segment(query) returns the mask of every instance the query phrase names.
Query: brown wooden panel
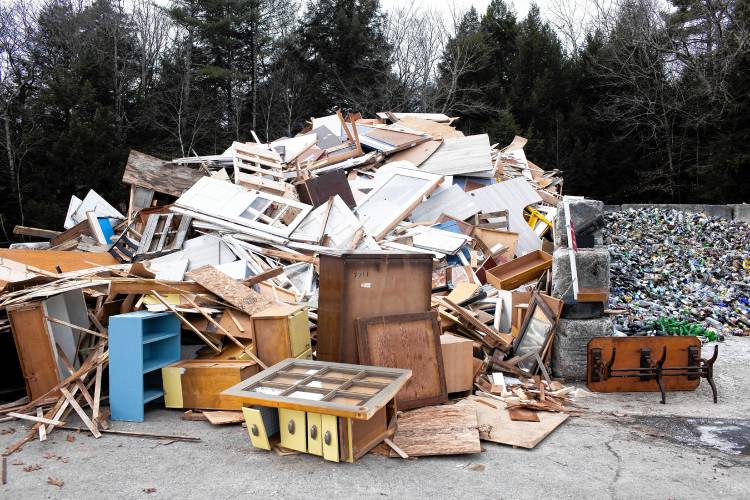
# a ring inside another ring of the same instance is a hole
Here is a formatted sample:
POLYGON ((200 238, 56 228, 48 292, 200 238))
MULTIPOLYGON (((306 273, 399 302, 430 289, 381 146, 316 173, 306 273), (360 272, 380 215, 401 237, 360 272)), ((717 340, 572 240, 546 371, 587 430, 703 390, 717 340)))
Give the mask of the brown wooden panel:
POLYGON ((195 184, 203 175, 200 170, 167 162, 146 154, 131 149, 122 178, 123 183, 143 187, 158 192, 178 197, 195 184))
POLYGON ((423 408, 401 414, 398 418, 398 427, 393 438, 394 443, 411 457, 420 456, 476 453, 481 453, 480 437, 478 429, 477 412, 472 404, 468 402, 464 404, 446 405, 423 408))
POLYGON ((356 205, 351 188, 344 171, 337 171, 303 181, 296 186, 301 202, 317 207, 327 202, 330 197, 335 195, 339 195, 349 208, 354 208, 356 205))
POLYGON ((432 270, 432 257, 427 254, 406 254, 386 252, 378 254, 347 252, 339 255, 320 255, 320 266, 317 358, 326 361, 357 363, 358 359, 354 323, 357 318, 380 315, 414 313, 428 311, 430 307, 432 270))
POLYGON ((7 311, 21 367, 25 381, 28 395, 30 400, 34 400, 44 395, 59 383, 59 375, 57 363, 53 352, 44 318, 44 314, 41 302, 34 302, 13 308, 9 307, 7 311))
POLYGON ((218 270, 210 266, 204 266, 200 268, 189 272, 185 275, 199 284, 244 312, 251 315, 259 312, 268 307, 271 303, 259 294, 251 289, 218 270))
POLYGON ((405 410, 447 402, 447 392, 440 341, 440 330, 436 311, 403 315, 381 316, 357 319, 356 326, 359 358, 366 364, 386 367, 412 369, 413 376, 395 397, 399 408, 405 410))
POLYGON ((540 277, 546 270, 551 268, 552 262, 552 256, 549 254, 540 250, 537 250, 489 270, 486 273, 486 278, 489 283, 499 289, 511 290, 540 277))
POLYGON ((7 259, 51 272, 58 272, 57 267, 59 266, 62 272, 76 271, 101 266, 115 265, 120 263, 113 256, 106 252, 59 251, 47 250, 15 249, 0 249, 0 258, 7 259))
POLYGON ((184 370, 181 374, 181 380, 183 403, 183 408, 229 410, 241 410, 242 402, 235 398, 220 395, 222 391, 258 373, 260 367, 253 361, 234 361, 228 360, 218 361, 186 360, 170 365, 184 370))
MULTIPOLYGON (((607 363, 612 359, 612 348, 616 347, 616 354, 613 369, 636 368, 640 366, 641 348, 650 348, 652 364, 657 362, 661 358, 663 347, 667 346, 667 356, 664 364, 664 368, 675 367, 688 367, 688 349, 692 346, 700 350, 701 342, 697 337, 683 336, 660 336, 658 337, 601 337, 592 339, 588 345, 587 385, 594 392, 655 392, 659 391, 657 380, 649 380, 645 381, 638 378, 611 378, 598 382, 592 382, 591 378, 592 356, 592 349, 598 348, 602 350, 602 362, 607 363)), ((665 391, 683 391, 694 390, 700 385, 700 378, 691 380, 684 376, 666 377, 662 378, 665 391)))

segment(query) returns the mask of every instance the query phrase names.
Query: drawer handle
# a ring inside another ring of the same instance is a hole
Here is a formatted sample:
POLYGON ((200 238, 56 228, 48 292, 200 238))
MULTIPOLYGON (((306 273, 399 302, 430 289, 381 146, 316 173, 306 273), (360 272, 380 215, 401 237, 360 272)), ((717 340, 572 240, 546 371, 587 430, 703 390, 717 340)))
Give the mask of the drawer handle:
POLYGON ((317 437, 318 432, 317 427, 316 425, 312 425, 310 428, 310 435, 311 439, 315 440, 317 437))
POLYGON ((295 425, 294 420, 290 420, 288 424, 288 430, 290 434, 294 434, 295 430, 295 425))
POLYGON ((326 431, 324 435, 324 442, 326 445, 330 445, 331 444, 332 436, 330 431, 326 431))
POLYGON ((259 436, 259 432, 258 428, 256 424, 253 424, 251 427, 251 432, 253 436, 257 437, 259 436))

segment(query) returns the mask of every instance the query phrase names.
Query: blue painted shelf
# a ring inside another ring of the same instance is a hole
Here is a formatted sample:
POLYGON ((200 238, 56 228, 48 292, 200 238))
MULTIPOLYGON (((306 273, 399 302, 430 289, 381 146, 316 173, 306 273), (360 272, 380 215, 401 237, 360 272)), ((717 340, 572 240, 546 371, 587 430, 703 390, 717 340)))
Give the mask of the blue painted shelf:
POLYGON ((121 420, 142 422, 144 418, 144 405, 163 396, 163 389, 159 369, 180 359, 180 321, 173 313, 153 313, 146 311, 137 311, 110 317, 109 328, 109 360, 110 406, 112 420, 121 420))

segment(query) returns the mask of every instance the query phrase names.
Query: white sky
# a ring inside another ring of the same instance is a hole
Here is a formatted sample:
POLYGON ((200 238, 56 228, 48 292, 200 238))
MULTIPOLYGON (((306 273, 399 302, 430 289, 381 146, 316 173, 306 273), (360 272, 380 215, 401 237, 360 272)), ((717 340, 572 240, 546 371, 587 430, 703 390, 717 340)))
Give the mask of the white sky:
MULTIPOLYGON (((453 4, 459 12, 467 10, 473 5, 481 16, 491 0, 413 0, 416 5, 427 7, 439 7, 447 13, 451 10, 453 4)), ((531 0, 506 0, 506 3, 511 4, 516 12, 518 19, 525 16, 532 2, 531 0)), ((407 4, 412 0, 381 0, 381 5, 385 10, 389 10, 397 6, 407 4)), ((543 15, 545 14, 545 6, 556 0, 536 0, 543 15)))

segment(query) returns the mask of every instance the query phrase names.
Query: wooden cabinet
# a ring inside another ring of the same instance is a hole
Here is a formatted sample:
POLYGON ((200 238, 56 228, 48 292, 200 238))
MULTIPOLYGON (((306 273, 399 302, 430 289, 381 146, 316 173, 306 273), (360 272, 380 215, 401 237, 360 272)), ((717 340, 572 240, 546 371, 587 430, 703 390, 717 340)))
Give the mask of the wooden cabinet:
POLYGON ((241 401, 220 395, 222 391, 259 372, 259 366, 253 360, 183 360, 162 368, 165 406, 169 408, 183 408, 217 410, 240 410, 242 406, 241 401))
POLYGON ((371 253, 354 251, 328 255, 320 254, 320 264, 317 359, 330 362, 358 363, 355 319, 382 315, 423 312, 428 311, 430 307, 432 271, 432 256, 427 254, 408 254, 393 252, 371 253))
POLYGON ((251 442, 255 448, 270 449, 271 443, 278 442, 283 447, 320 456, 329 461, 356 461, 394 431, 389 425, 396 413, 395 396, 412 375, 410 370, 323 362, 307 360, 288 359, 224 391, 223 395, 241 400, 250 407, 243 410, 251 442))
POLYGON ((311 345, 309 324, 307 311, 304 307, 285 304, 278 304, 253 315, 253 334, 257 349, 257 355, 266 365, 270 366, 288 358, 294 358, 311 359, 311 345))

